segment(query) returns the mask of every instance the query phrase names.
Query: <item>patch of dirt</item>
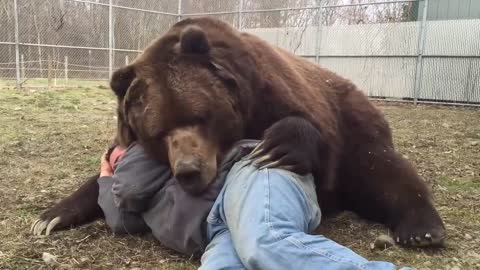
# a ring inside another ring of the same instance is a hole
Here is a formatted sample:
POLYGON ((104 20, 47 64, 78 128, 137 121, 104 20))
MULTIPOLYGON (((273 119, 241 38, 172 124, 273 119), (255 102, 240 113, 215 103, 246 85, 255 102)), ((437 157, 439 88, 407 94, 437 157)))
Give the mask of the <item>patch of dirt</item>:
MULTIPOLYGON (((102 152, 107 147, 115 127, 115 99, 108 90, 92 87, 88 89, 66 89, 50 91, 19 91, 3 89, 0 93, 0 164, 1 171, 0 183, 3 187, 0 191, 0 269, 50 269, 42 259, 42 254, 46 252, 55 256, 60 268, 96 269, 110 268, 117 269, 197 269, 198 262, 181 256, 163 247, 149 235, 141 236, 113 236, 102 220, 73 230, 58 232, 49 237, 34 237, 29 234, 30 225, 42 211, 73 191, 90 175, 96 172, 102 152)), ((370 244, 380 234, 390 234, 385 227, 363 221, 351 214, 346 213, 334 219, 324 220, 319 232, 372 260, 385 260, 422 269, 480 269, 480 151, 480 109, 432 106, 394 105, 386 103, 377 103, 391 123, 397 149, 411 160, 433 190, 436 204, 446 223, 448 238, 447 248, 439 250, 404 249, 393 247, 383 250, 370 250, 370 244)))

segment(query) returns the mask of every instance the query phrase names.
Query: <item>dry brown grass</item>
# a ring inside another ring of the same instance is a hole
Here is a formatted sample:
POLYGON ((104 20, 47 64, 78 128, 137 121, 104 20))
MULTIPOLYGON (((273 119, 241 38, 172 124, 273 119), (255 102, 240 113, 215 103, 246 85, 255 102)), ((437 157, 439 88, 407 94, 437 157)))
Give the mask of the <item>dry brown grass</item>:
MULTIPOLYGON (((0 269, 43 269, 48 268, 42 259, 42 251, 56 255, 61 268, 98 269, 195 269, 199 263, 165 249, 150 236, 113 236, 101 221, 68 231, 58 232, 49 237, 34 237, 29 234, 31 222, 45 209, 74 190, 83 180, 97 170, 99 158, 113 133, 115 101, 109 90, 93 87, 49 91, 25 92, 4 89, 0 89, 0 183, 3 187, 0 191, 0 269)), ((378 104, 392 123, 397 148, 417 165, 419 171, 433 188, 437 205, 442 216, 445 220, 448 232, 448 247, 440 251, 394 248, 370 251, 369 244, 377 235, 389 232, 381 225, 369 224, 350 215, 343 215, 333 220, 325 220, 320 231, 338 242, 348 246, 370 259, 385 260, 422 269, 452 269, 455 265, 462 269, 480 269, 480 213, 479 209, 480 191, 480 110, 465 108, 378 104)))

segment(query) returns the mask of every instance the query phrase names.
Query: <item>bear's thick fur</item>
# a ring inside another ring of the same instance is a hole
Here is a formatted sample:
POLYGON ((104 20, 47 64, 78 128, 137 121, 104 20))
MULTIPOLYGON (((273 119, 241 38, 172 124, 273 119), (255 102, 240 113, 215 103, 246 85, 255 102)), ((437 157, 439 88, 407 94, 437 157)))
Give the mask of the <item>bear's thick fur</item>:
MULTIPOLYGON (((336 209, 353 211, 361 216, 384 224, 393 230, 395 238, 401 245, 430 246, 442 244, 445 237, 444 225, 433 205, 430 193, 412 165, 394 149, 390 128, 382 113, 349 81, 329 71, 281 49, 270 45, 255 36, 237 31, 224 22, 210 18, 185 19, 176 24, 163 36, 155 41, 130 65, 115 72, 110 84, 119 101, 119 122, 117 140, 123 144, 139 140, 155 158, 167 163, 165 147, 161 141, 174 128, 191 125, 200 126, 203 134, 217 147, 216 160, 236 141, 243 138, 264 140, 262 146, 252 155, 260 166, 287 168, 299 173, 313 172, 317 183, 317 191, 323 213, 336 209)), ((61 203, 42 215, 42 220, 50 220, 64 214, 59 210, 70 207, 61 203)), ((68 226, 70 221, 63 217, 61 226, 68 226)))

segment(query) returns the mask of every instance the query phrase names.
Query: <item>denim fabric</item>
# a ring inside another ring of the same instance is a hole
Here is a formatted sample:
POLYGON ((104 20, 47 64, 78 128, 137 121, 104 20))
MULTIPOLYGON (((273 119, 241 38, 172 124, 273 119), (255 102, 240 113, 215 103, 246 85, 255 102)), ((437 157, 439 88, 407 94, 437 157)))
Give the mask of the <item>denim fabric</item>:
MULTIPOLYGON (((347 248, 321 235, 310 235, 320 223, 321 213, 318 205, 312 175, 300 176, 290 172, 278 169, 266 169, 258 170, 245 159, 236 163, 230 171, 227 177, 226 182, 207 219, 207 237, 209 244, 201 260, 202 264, 200 268, 204 270, 231 269, 287 269, 318 269, 333 270, 342 269, 361 270, 365 269, 378 270, 397 269, 391 262, 369 261, 347 248)), ((406 270, 412 268, 402 268, 406 270)))

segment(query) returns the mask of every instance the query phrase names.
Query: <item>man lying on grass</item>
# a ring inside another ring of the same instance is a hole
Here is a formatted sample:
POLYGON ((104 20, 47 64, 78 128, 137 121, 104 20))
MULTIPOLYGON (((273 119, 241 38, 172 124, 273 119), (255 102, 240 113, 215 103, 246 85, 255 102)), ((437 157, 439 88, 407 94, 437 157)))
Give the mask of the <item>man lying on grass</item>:
MULTIPOLYGON (((257 141, 243 140, 236 143, 226 156, 220 166, 218 176, 205 192, 195 195, 187 193, 172 175, 170 167, 148 158, 140 145, 134 142, 126 150, 118 146, 102 156, 101 175, 98 181, 100 188, 98 202, 105 214, 106 223, 116 233, 126 233, 133 234, 151 231, 162 244, 186 255, 201 256, 201 269, 317 269, 396 269, 393 264, 386 262, 369 261, 350 250, 320 235, 310 235, 320 224, 321 214, 316 197, 313 176, 301 176, 282 169, 259 169, 247 156, 256 145, 257 141)), ((166 139, 170 164, 176 164, 175 168, 183 166, 209 166, 209 164, 195 164, 209 147, 201 147, 206 141, 199 137, 194 127, 186 127, 172 131, 166 139)), ((197 180, 192 174, 192 182, 197 180)))

